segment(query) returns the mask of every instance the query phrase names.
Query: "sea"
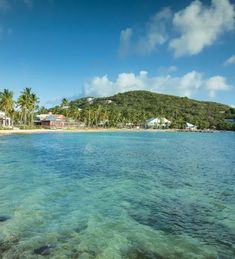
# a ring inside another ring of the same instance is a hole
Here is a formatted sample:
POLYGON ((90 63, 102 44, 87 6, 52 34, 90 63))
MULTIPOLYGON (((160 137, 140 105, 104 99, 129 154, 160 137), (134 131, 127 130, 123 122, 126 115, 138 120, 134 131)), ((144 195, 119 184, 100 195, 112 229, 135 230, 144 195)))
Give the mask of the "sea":
POLYGON ((118 259, 124 258, 143 259, 160 258, 158 259, 191 258, 226 259, 235 258, 235 132, 206 133, 186 132, 142 132, 96 132, 25 134, 5 135, 0 136, 0 258, 9 259, 20 258, 85 258, 118 259))

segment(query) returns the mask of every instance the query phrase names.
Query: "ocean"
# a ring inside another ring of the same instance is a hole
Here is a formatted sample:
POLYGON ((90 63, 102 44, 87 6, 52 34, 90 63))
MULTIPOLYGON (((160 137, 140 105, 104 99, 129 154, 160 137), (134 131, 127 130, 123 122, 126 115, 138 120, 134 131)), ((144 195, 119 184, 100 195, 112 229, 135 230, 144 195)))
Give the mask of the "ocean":
POLYGON ((235 258, 235 134, 231 132, 209 133, 125 132, 90 132, 86 133, 60 133, 9 135, 0 137, 0 258, 68 258, 139 258, 235 258))

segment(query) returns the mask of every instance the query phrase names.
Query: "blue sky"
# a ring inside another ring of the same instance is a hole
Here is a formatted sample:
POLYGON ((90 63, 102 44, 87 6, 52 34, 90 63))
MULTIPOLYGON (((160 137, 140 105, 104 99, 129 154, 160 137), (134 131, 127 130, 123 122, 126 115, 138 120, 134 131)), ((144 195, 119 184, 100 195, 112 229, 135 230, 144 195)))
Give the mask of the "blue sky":
POLYGON ((39 97, 42 105, 51 106, 59 102, 62 97, 74 98, 84 96, 104 96, 126 91, 142 89, 163 93, 185 96, 202 100, 209 100, 221 102, 231 105, 235 105, 235 12, 234 8, 235 2, 231 0, 191 1, 113 0, 100 1, 56 0, 0 0, 0 91, 6 88, 13 90, 16 98, 24 87, 32 87, 39 97))

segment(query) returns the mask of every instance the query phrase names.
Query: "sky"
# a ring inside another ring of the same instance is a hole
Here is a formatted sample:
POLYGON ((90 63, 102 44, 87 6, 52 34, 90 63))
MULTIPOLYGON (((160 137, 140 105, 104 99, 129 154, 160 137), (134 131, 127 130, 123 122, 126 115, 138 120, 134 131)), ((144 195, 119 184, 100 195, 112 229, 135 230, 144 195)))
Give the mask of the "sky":
POLYGON ((195 99, 221 102, 232 106, 235 105, 235 0, 181 0, 175 1, 161 0, 36 0, 0 0, 0 92, 5 88, 12 90, 16 99, 24 87, 31 87, 40 99, 40 105, 50 107, 59 103, 63 97, 71 99, 87 96, 108 96, 121 92, 133 90, 147 90, 155 92, 184 96, 195 99))

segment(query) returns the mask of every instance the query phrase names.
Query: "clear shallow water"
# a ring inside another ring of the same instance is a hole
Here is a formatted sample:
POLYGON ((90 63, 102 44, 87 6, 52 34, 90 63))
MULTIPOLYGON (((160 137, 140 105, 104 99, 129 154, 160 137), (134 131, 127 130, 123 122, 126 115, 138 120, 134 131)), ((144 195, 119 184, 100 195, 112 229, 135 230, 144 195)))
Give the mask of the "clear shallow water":
POLYGON ((206 134, 194 133, 140 133, 85 133, 14 135, 0 137, 0 216, 10 216, 8 220, 0 222, 0 258, 41 258, 33 250, 49 244, 49 258, 197 258, 235 258, 235 133, 206 134))

